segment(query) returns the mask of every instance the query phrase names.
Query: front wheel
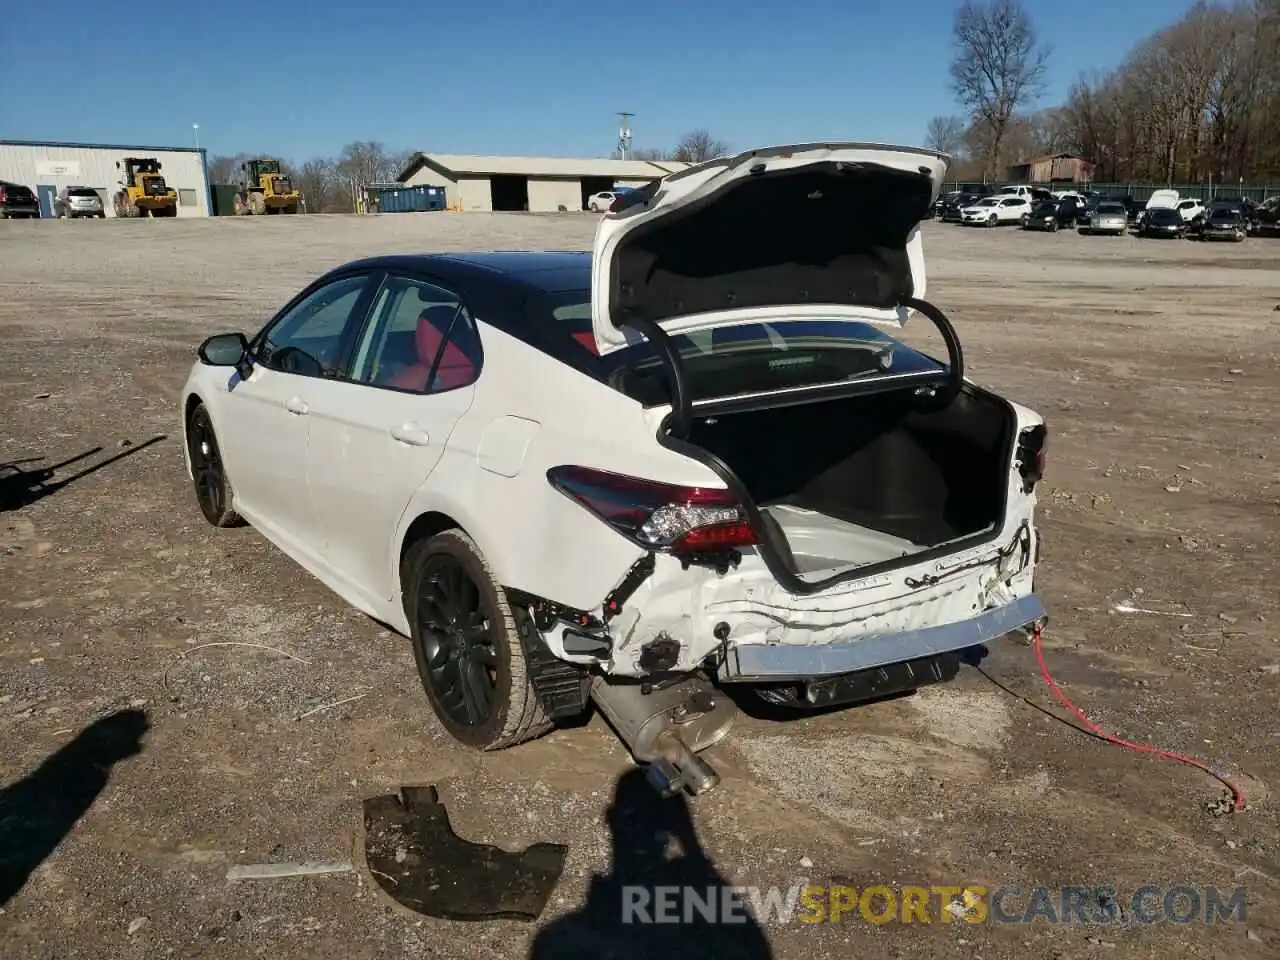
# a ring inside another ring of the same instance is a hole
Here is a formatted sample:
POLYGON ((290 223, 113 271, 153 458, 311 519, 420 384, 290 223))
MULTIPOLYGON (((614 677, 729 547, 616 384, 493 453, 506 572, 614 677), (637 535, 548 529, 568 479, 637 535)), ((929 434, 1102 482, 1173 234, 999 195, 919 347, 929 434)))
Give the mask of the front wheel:
POLYGON ((1050 232, 1057 232, 1060 226, 1058 221, 1054 220, 1050 222, 1050 232))
POLYGON ((533 686, 520 632, 526 613, 512 609, 504 591, 470 537, 455 528, 413 545, 405 562, 405 605, 419 676, 434 712, 445 730, 460 743, 485 751, 509 747, 546 733, 554 726, 533 686))
POLYGON ((991 214, 987 221, 987 226, 993 228, 997 226, 999 221, 997 215, 991 214))
POLYGON ((222 460, 218 443, 207 408, 199 403, 193 410, 188 420, 186 441, 196 495, 201 511, 209 523, 217 527, 232 527, 242 525, 243 521, 232 508, 232 488, 222 460))

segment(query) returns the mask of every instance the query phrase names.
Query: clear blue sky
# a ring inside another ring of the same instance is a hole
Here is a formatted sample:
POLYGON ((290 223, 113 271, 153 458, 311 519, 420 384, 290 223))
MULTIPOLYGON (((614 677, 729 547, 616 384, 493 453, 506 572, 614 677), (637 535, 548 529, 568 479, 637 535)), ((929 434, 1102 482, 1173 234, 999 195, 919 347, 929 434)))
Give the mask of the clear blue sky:
MULTIPOLYGON (((955 112, 947 74, 954 0, 798 0, 783 4, 741 0, 663 0, 617 5, 568 0, 386 0, 363 7, 334 0, 253 3, 248 0, 0 0, 0 137, 155 145, 191 145, 196 122, 201 145, 214 154, 265 151, 294 160, 335 153, 350 139, 375 139, 396 150, 566 156, 605 156, 616 146, 616 110, 632 110, 635 147, 670 147, 687 130, 703 126, 735 148, 832 138, 920 143, 930 116, 955 112)), ((1079 72, 1110 69, 1141 38, 1184 13, 1192 0, 1076 1, 1024 0, 1042 36, 1054 46, 1047 103, 1058 100, 1079 72)))

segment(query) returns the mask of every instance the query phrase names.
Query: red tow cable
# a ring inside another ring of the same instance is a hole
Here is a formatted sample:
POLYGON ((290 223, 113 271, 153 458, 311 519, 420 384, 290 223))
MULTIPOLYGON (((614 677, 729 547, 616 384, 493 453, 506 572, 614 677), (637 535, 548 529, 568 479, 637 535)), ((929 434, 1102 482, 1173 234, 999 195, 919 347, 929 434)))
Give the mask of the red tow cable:
POLYGON ((1242 810, 1246 802, 1243 790, 1224 775, 1219 773, 1200 760, 1178 753, 1161 749, 1151 745, 1132 742, 1110 734, 1094 722, 1069 700, 1052 676, 1045 661, 1042 646, 1042 629, 1040 624, 1035 624, 1033 636, 1033 647, 1042 677, 1059 702, 1079 720, 1089 732, 1112 744, 1138 752, 1151 754, 1199 769, 1223 784, 1232 794, 1232 809, 1242 810))

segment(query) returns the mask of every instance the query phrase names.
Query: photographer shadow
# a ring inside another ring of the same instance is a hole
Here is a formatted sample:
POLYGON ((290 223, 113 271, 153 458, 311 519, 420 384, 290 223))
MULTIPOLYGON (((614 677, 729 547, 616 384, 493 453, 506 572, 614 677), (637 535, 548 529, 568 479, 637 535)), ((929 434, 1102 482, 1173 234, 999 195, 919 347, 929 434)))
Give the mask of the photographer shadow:
POLYGON ((706 855, 697 836, 684 794, 663 799, 647 781, 643 769, 635 768, 620 776, 606 816, 612 839, 612 872, 593 877, 584 905, 577 911, 553 921, 536 933, 528 960, 572 960, 579 957, 600 960, 642 958, 715 958, 725 960, 770 960, 773 954, 763 929, 738 899, 736 909, 724 910, 732 888, 706 855))

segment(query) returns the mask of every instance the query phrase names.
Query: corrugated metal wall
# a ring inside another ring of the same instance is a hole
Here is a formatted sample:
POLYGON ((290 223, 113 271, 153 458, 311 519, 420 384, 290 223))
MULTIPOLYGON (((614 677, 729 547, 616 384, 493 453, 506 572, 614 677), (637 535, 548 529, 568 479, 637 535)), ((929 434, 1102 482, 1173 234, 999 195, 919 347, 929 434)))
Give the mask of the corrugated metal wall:
MULTIPOLYGON (((0 179, 25 184, 38 193, 41 186, 51 187, 55 193, 65 186, 85 186, 105 192, 109 198, 117 189, 122 174, 114 165, 126 157, 153 157, 160 161, 165 182, 179 194, 178 216, 210 216, 204 154, 193 150, 160 150, 145 148, 123 148, 87 145, 31 145, 0 142, 0 179)), ((106 215, 114 215, 109 201, 106 215)))

